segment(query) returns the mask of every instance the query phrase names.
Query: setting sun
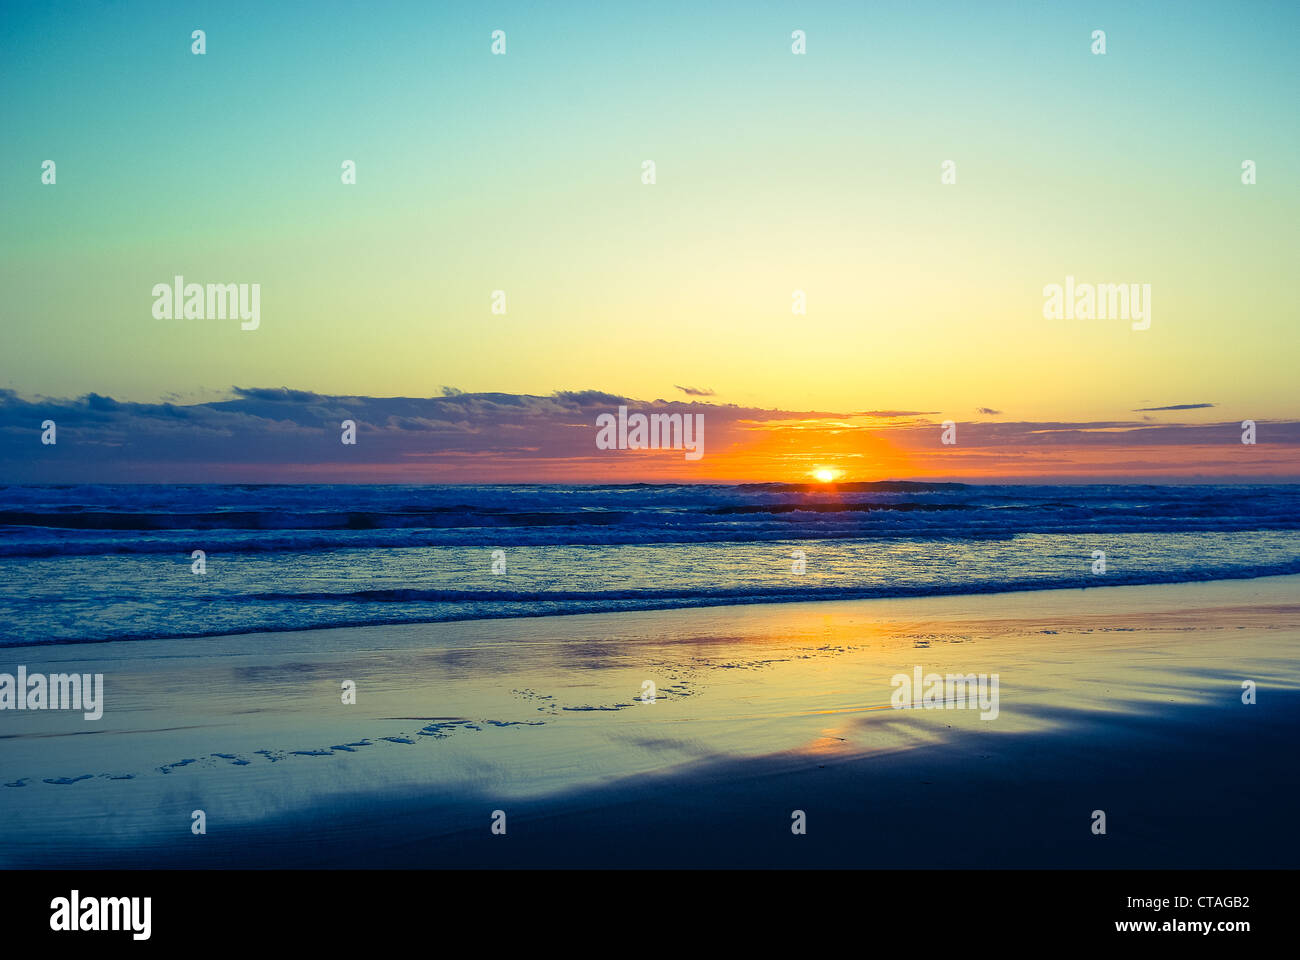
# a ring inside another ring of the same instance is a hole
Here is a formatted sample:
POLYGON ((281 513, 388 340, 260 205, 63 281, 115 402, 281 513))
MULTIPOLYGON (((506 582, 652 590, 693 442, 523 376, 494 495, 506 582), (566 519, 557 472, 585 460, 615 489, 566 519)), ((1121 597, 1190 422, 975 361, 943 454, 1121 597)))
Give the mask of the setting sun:
POLYGON ((814 473, 815 478, 820 482, 825 483, 831 483, 835 478, 835 472, 831 470, 822 468, 823 469, 817 469, 814 473))

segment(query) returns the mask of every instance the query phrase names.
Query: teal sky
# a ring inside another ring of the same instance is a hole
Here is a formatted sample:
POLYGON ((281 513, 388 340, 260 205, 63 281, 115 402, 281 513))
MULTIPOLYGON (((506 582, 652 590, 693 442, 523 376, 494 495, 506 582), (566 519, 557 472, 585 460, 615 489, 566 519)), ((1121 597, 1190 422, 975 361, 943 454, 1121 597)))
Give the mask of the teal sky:
POLYGON ((1300 5, 960 3, 690 4, 268 4, 7 4, 0 33, 0 386, 30 395, 208 399, 240 384, 379 396, 436 394, 440 386, 527 393, 596 388, 630 396, 672 396, 675 383, 715 389, 720 401, 801 409, 1004 409, 1019 417, 1109 417, 1143 404, 1214 402, 1230 416, 1294 417, 1300 336, 1293 280, 1296 257, 1300 5), (1153 328, 1139 335, 1122 323, 1044 321, 1041 288, 1069 274, 1083 281, 1152 283, 1153 328), (196 282, 260 282, 262 329, 246 334, 234 322, 153 320, 150 289, 179 273, 196 282), (809 317, 790 316, 791 290, 808 291, 809 317), (491 290, 507 290, 509 315, 489 314, 491 290), (507 56, 489 55, 491 30, 507 31, 507 56), (1107 56, 1089 54, 1091 30, 1107 30, 1107 56), (1240 185, 1241 160, 1257 161, 1259 184, 1240 185), (939 186, 939 164, 957 162, 958 184, 939 186), (790 55, 790 32, 807 32, 808 55, 790 55), (190 55, 190 32, 207 31, 207 55, 190 55), (357 161, 357 185, 340 184, 340 162, 357 161), (39 183, 44 159, 58 163, 57 186, 39 183), (639 183, 644 159, 657 162, 658 184, 639 183))

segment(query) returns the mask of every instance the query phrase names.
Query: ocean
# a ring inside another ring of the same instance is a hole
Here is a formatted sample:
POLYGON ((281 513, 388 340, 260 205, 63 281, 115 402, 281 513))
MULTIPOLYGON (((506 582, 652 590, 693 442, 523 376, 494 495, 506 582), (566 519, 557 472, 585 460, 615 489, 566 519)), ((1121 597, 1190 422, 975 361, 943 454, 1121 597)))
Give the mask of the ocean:
POLYGON ((1300 485, 1138 485, 1028 486, 884 482, 847 484, 398 486, 372 485, 93 485, 0 487, 0 646, 109 641, 365 625, 735 604, 1006 591, 1242 578, 1300 572, 1300 485), (1105 554, 1105 573, 1095 572, 1098 550, 1105 554))

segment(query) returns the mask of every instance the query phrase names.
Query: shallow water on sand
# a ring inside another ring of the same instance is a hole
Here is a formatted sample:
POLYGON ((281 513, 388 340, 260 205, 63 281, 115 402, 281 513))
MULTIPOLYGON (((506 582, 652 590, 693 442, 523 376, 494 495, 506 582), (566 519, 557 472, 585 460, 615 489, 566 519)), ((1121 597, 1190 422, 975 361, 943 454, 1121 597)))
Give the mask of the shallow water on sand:
POLYGON ((348 850, 367 815, 351 808, 361 798, 426 797, 440 813, 433 834, 469 829, 490 812, 690 769, 780 757, 790 770, 934 750, 964 733, 985 736, 1013 753, 1029 734, 1069 730, 1092 717, 1156 717, 1187 707, 1239 710, 1243 677, 1271 690, 1299 688, 1297 578, 972 597, 821 603, 325 631, 212 639, 21 649, 29 670, 103 671, 108 708, 99 723, 61 712, 7 713, 0 748, 0 859, 10 865, 98 861, 127 854, 156 862, 215 857, 223 863, 253 862, 254 854, 229 843, 232 833, 329 811, 338 821, 311 842, 348 850), (1000 704, 994 720, 972 709, 893 709, 893 676, 928 671, 1000 675, 1000 704), (210 834, 191 835, 191 815, 204 809, 210 834), (356 705, 339 702, 344 679, 357 683, 356 705), (641 699, 647 680, 655 685, 653 703, 641 699))

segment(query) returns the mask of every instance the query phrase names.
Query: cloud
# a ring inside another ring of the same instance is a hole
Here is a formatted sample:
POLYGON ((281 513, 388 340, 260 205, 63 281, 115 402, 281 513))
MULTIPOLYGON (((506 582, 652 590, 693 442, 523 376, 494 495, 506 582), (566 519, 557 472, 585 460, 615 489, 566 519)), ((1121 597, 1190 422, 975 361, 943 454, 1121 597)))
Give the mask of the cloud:
POLYGON ((987 407, 979 407, 976 412, 985 415, 997 415, 1001 414, 1001 411, 987 407))
POLYGON ((628 403, 628 398, 618 395, 610 394, 598 391, 557 391, 554 396, 558 401, 580 407, 594 404, 609 405, 615 406, 628 403))
POLYGON ((855 415, 860 416, 885 419, 924 416, 933 416, 938 415, 939 411, 916 411, 894 410, 873 410, 871 411, 859 411, 855 415))
POLYGON ((1133 412, 1174 411, 1211 408, 1217 405, 1214 403, 1191 403, 1187 404, 1176 404, 1172 405, 1140 408, 1135 408, 1133 412))
POLYGON ((957 445, 941 445, 938 414, 893 410, 854 412, 765 409, 691 399, 643 401, 597 390, 558 391, 550 396, 445 390, 435 397, 379 397, 332 395, 285 387, 234 387, 221 399, 185 404, 128 402, 93 393, 74 399, 28 398, 0 389, 0 483, 168 482, 393 482, 416 483, 646 482, 802 480, 818 465, 833 464, 853 479, 1041 477, 1160 477, 1189 476, 1300 477, 1300 421, 1259 421, 1259 445, 1243 448, 1238 423, 1155 423, 1138 419, 1084 422, 962 422, 957 445), (597 450, 595 420, 622 405, 641 412, 704 416, 704 459, 688 463, 679 451, 597 450), (41 444, 41 423, 48 419, 57 422, 57 445, 41 444), (357 423, 357 444, 341 444, 343 420, 357 423))
POLYGON ((236 396, 248 399, 290 403, 302 403, 309 402, 319 399, 319 395, 308 391, 294 390, 287 388, 242 388, 237 386, 231 389, 236 396))
POLYGON ((716 392, 713 389, 688 387, 689 386, 674 385, 676 389, 689 396, 700 397, 708 397, 715 396, 716 392))

